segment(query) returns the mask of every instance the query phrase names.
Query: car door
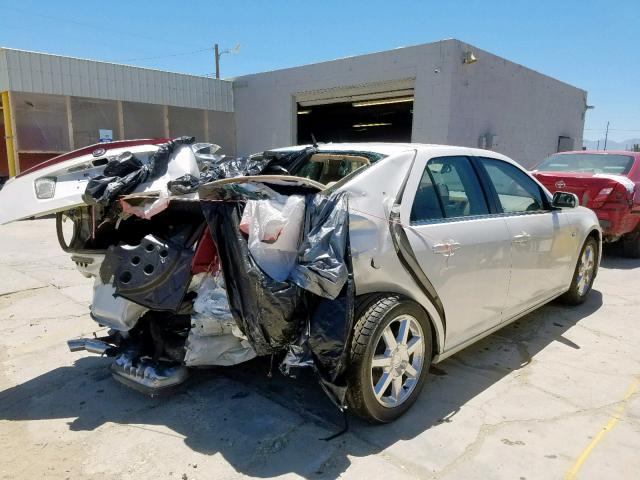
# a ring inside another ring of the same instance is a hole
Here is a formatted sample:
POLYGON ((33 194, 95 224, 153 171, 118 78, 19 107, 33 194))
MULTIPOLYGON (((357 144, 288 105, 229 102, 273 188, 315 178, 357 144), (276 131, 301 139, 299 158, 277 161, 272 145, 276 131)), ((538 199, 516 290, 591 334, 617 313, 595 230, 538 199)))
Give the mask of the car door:
POLYGON ((507 303, 504 314, 506 320, 539 303, 566 286, 567 271, 571 265, 573 244, 571 228, 561 210, 552 210, 549 199, 540 186, 527 173, 511 163, 496 158, 478 157, 478 162, 487 179, 488 183, 508 228, 511 239, 511 274, 507 303))
POLYGON ((471 160, 464 156, 443 156, 435 158, 418 158, 407 186, 402 204, 401 218, 409 220, 409 226, 405 230, 417 260, 440 298, 445 312, 445 349, 452 348, 500 323, 508 287, 510 255, 510 235, 503 218, 492 216, 486 196, 471 160))

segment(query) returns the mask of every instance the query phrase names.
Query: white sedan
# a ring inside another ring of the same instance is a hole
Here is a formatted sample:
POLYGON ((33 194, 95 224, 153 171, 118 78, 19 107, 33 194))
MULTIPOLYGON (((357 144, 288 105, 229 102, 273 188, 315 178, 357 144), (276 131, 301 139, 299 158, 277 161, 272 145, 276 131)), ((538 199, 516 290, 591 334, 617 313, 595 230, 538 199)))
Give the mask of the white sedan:
MULTIPOLYGON (((491 151, 447 146, 407 144, 394 146, 370 145, 371 151, 382 151, 389 156, 332 187, 349 192, 350 236, 356 292, 360 301, 352 345, 347 398, 353 411, 370 421, 387 423, 405 412, 415 400, 426 378, 429 367, 557 297, 572 305, 583 303, 590 291, 599 266, 601 251, 601 231, 594 211, 579 206, 574 194, 558 192, 553 196, 523 168, 507 157, 491 151)), ((339 146, 327 144, 326 149, 365 150, 364 145, 339 146)))

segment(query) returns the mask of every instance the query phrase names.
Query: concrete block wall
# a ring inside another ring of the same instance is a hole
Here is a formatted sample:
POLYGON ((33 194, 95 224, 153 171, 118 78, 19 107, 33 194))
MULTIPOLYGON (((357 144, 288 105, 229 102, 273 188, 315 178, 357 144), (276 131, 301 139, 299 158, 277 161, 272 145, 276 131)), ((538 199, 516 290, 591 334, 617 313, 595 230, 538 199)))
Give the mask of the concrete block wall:
POLYGON ((459 60, 450 64, 452 81, 450 111, 447 144, 479 147, 479 137, 486 134, 496 135, 492 149, 509 156, 529 169, 547 156, 557 151, 559 136, 571 137, 575 149, 581 149, 587 92, 467 44, 457 41, 448 46, 452 49, 451 56, 459 60), (464 65, 461 61, 466 51, 471 51, 478 60, 474 63, 464 65))

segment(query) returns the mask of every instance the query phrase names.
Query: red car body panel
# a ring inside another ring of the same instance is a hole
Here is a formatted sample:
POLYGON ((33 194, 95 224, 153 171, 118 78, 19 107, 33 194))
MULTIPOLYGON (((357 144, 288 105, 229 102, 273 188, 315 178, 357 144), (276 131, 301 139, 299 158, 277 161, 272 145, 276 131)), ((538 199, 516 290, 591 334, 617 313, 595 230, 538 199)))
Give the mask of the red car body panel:
POLYGON ((532 173, 550 192, 563 191, 576 194, 581 205, 594 210, 599 219, 606 240, 615 240, 627 233, 631 232, 640 227, 640 152, 618 151, 584 151, 563 152, 554 155, 574 154, 621 155, 633 157, 634 161, 628 173, 620 176, 628 179, 626 185, 615 179, 616 176, 601 176, 590 173, 584 173, 553 171, 540 171, 534 168, 532 173), (632 181, 634 185, 632 191, 628 191, 631 186, 632 181))

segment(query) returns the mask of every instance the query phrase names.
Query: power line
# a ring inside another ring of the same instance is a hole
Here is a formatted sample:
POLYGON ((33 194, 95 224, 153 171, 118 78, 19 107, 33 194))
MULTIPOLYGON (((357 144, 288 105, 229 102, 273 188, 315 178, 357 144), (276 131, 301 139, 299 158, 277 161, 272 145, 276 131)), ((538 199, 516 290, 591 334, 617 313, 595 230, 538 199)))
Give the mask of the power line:
MULTIPOLYGON (((636 132, 640 132, 640 129, 622 129, 610 128, 607 130, 612 131, 619 131, 636 132)), ((594 129, 596 128, 586 128, 583 130, 588 131, 598 131, 602 132, 606 131, 606 128, 594 129)))
MULTIPOLYGON (((3 10, 9 10, 23 14, 42 18, 60 23, 65 23, 91 29, 103 35, 106 30, 111 31, 115 30, 113 24, 108 25, 108 26, 77 21, 69 18, 58 17, 37 12, 33 12, 15 7, 3 6, 3 10)), ((160 35, 153 37, 142 35, 125 30, 117 31, 118 35, 125 35, 155 42, 171 43, 173 45, 180 43, 186 46, 191 46, 180 42, 176 42, 174 39, 170 40, 166 40, 160 35)))
POLYGON ((150 57, 136 58, 125 59, 113 60, 109 60, 112 62, 123 62, 140 61, 160 59, 172 57, 175 57, 194 54, 207 51, 211 51, 213 49, 210 47, 205 48, 193 51, 176 53, 150 57))

